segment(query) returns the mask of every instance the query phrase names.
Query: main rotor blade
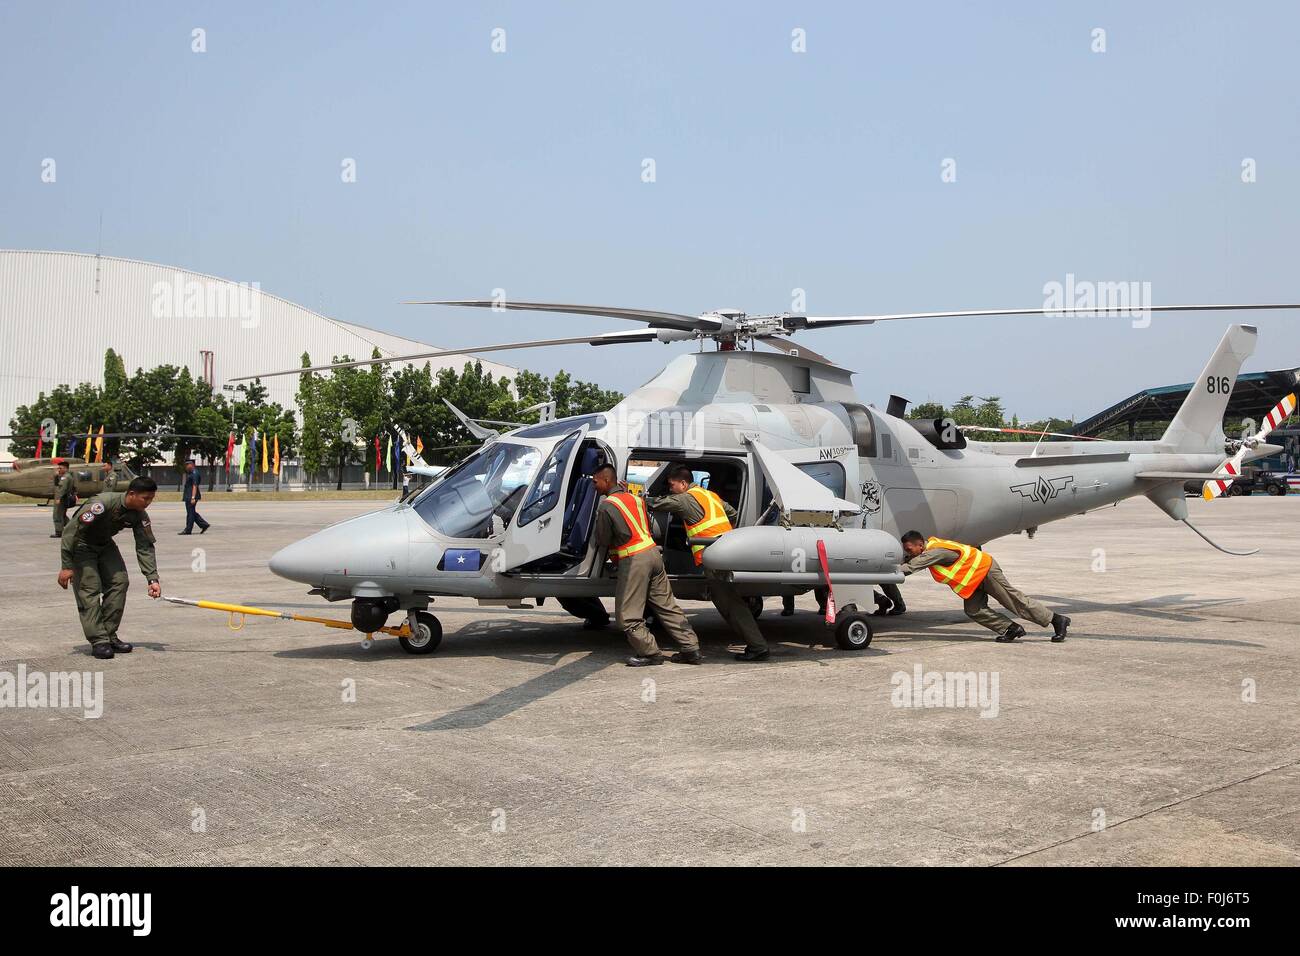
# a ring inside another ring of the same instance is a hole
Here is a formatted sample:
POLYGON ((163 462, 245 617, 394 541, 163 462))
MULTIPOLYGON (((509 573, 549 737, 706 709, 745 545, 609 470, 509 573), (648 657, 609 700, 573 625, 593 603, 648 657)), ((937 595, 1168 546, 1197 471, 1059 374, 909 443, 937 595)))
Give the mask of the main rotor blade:
POLYGON ((704 317, 661 311, 556 303, 544 303, 503 300, 425 300, 404 302, 403 304, 456 306, 505 310, 535 311, 608 317, 644 322, 655 328, 668 328, 686 331, 714 332, 721 329, 721 322, 704 317))
POLYGON ((244 381, 272 377, 386 364, 395 362, 414 361, 442 356, 576 344, 604 345, 652 341, 657 341, 656 332, 643 331, 606 333, 601 335, 518 342, 454 348, 404 355, 383 357, 329 364, 235 377, 228 381, 244 381))
POLYGON ((849 325, 872 324, 876 322, 932 318, 963 317, 986 317, 1032 315, 1052 317, 1076 315, 1109 317, 1156 312, 1194 312, 1280 310, 1300 309, 1300 303, 1280 303, 1276 304, 1230 304, 1214 305, 1208 304, 1174 305, 1121 308, 1078 308, 1074 307, 1053 309, 1044 308, 995 310, 976 310, 849 316, 807 316, 791 315, 786 317, 792 329, 807 328, 822 328, 849 325))

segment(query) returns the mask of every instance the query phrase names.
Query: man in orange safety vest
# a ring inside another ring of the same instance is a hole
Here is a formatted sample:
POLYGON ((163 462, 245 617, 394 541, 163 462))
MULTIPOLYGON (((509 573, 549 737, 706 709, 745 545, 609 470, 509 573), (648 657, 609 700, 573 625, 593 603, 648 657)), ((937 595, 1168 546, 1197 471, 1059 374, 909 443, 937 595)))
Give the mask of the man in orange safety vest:
MULTIPOLYGON (((696 484, 693 472, 686 466, 680 465, 670 469, 667 483, 670 494, 649 501, 649 510, 677 515, 683 523, 696 566, 702 566, 706 545, 695 542, 718 537, 732 530, 739 520, 735 509, 713 492, 696 484)), ((768 644, 759 629, 749 603, 737 593, 731 581, 722 575, 706 570, 709 597, 734 634, 745 643, 745 650, 735 655, 736 660, 752 662, 768 660, 770 654, 768 644)))
POLYGON ((965 613, 971 619, 995 632, 997 642, 1012 642, 1026 634, 1023 627, 1004 615, 989 608, 988 601, 991 596, 1015 615, 1032 621, 1041 627, 1053 627, 1053 642, 1065 641, 1070 618, 1051 611, 1038 601, 1026 595, 1009 583, 996 560, 977 547, 931 536, 927 539, 913 529, 902 537, 902 547, 908 558, 900 567, 905 576, 928 567, 935 580, 950 587, 964 602, 965 613))
POLYGON ((652 536, 644 499, 619 487, 615 467, 607 464, 600 467, 592 477, 596 491, 603 496, 596 515, 595 536, 598 545, 606 548, 618 568, 615 615, 635 653, 626 663, 631 667, 663 664, 663 654, 645 622, 647 604, 668 633, 682 648, 671 659, 674 663, 697 664, 702 662, 698 638, 675 600, 659 549, 652 536))

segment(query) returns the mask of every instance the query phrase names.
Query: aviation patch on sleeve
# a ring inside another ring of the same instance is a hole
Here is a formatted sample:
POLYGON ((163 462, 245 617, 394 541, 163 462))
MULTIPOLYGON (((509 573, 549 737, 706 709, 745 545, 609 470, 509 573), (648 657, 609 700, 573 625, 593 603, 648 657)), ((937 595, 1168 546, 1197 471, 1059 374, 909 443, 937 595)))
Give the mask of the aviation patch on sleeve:
POLYGON ((91 511, 86 511, 81 514, 80 519, 82 523, 90 524, 94 522, 96 515, 91 511))
POLYGON ((90 510, 95 516, 104 512, 104 506, 102 502, 96 501, 90 505, 90 510))

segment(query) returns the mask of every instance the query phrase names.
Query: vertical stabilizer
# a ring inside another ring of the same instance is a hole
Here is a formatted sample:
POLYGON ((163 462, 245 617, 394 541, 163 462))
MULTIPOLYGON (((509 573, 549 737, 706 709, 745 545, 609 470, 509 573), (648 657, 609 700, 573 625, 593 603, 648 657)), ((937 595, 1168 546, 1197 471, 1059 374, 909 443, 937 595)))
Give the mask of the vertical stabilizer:
POLYGON ((1222 450, 1225 438, 1222 424, 1227 405, 1241 367, 1255 349, 1258 332, 1254 326, 1235 325, 1228 328, 1214 353, 1198 378, 1192 384, 1191 390, 1160 441, 1167 451, 1198 452, 1222 450))

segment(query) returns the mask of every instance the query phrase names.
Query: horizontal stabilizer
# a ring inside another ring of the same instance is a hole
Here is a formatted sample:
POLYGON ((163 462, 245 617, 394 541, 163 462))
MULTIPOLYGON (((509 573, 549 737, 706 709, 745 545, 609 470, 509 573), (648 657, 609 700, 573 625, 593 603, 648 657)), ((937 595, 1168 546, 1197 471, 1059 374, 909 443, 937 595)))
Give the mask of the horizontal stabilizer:
POLYGON ((1027 456, 1016 459, 1015 463, 1016 467, 1051 466, 1095 463, 1110 463, 1126 461, 1130 459, 1130 454, 1126 452, 1109 452, 1094 454, 1083 453, 1066 455, 1049 455, 1027 456))
POLYGON ((1135 477, 1141 480, 1149 480, 1168 481, 1173 480, 1194 481, 1206 481, 1222 479, 1231 479, 1237 476, 1224 472, 1215 472, 1209 473, 1199 472, 1148 471, 1137 473, 1135 477))

